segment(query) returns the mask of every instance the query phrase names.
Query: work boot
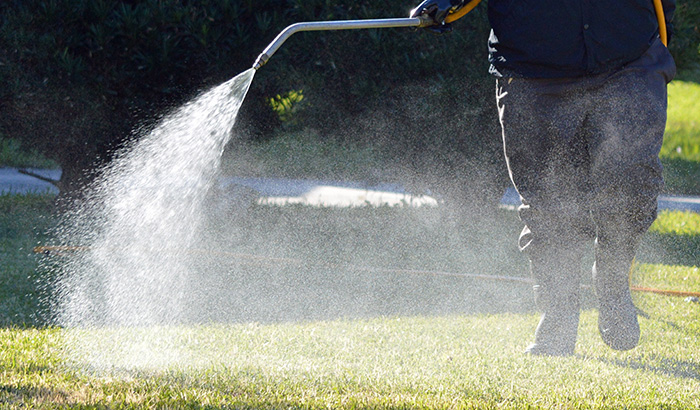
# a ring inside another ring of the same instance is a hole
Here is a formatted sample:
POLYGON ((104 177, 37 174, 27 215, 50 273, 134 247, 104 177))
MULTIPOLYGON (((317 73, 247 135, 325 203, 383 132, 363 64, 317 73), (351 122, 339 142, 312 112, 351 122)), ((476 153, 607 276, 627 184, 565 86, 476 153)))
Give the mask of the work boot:
POLYGON ((527 355, 566 356, 573 355, 577 338, 580 310, 579 292, 582 257, 587 244, 586 237, 578 232, 567 230, 562 233, 552 229, 535 237, 528 227, 524 227, 520 240, 521 249, 527 253, 530 260, 530 270, 535 283, 533 287, 536 307, 543 313, 535 333, 535 342, 524 351, 527 355))
POLYGON ((593 267, 595 289, 599 304, 598 328, 604 342, 613 349, 623 351, 632 349, 638 345, 640 337, 640 329, 637 314, 637 310, 632 301, 629 282, 629 276, 634 254, 628 246, 623 246, 613 253, 612 249, 596 240, 596 261, 593 267))
POLYGON ((534 285, 536 305, 544 311, 535 333, 535 342, 525 350, 525 354, 551 356, 571 356, 574 352, 578 330, 580 307, 578 292, 561 289, 547 289, 540 285, 534 285))
MULTIPOLYGON (((599 307, 598 328, 603 341, 613 349, 623 351, 633 349, 639 343, 640 329, 638 321, 637 310, 633 303, 626 274, 620 276, 625 278, 623 283, 617 283, 609 278, 598 279, 602 275, 598 272, 598 268, 594 265, 596 288, 596 293, 598 297, 599 307)), ((620 277, 617 282, 623 282, 620 277)))

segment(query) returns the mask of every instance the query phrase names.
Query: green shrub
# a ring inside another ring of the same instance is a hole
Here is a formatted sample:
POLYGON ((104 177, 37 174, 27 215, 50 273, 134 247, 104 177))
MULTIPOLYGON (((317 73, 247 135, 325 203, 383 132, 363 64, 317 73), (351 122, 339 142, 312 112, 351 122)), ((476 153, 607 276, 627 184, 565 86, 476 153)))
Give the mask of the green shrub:
MULTIPOLYGON (((250 67, 258 54, 285 26, 298 21, 402 17, 418 2, 354 0, 6 0, 0 3, 0 110, 0 129, 9 137, 54 158, 63 166, 66 180, 77 180, 84 172, 104 161, 130 137, 133 129, 146 128, 162 112, 185 101, 206 86, 217 84, 250 67)), ((500 157, 492 80, 488 78, 486 61, 488 28, 485 4, 455 24, 453 34, 441 36, 410 29, 388 29, 301 33, 290 39, 258 74, 240 118, 253 138, 272 138, 282 119, 268 105, 270 97, 304 89, 304 109, 293 114, 298 126, 313 128, 324 137, 373 144, 396 150, 397 162, 415 164, 416 170, 446 168, 438 173, 455 178, 454 170, 466 163, 488 167, 500 157)), ((680 0, 672 49, 681 69, 698 65, 699 35, 697 25, 700 6, 696 0, 680 0)))
POLYGON ((183 102, 204 86, 222 81, 252 64, 251 48, 262 48, 263 38, 283 26, 284 2, 279 0, 240 1, 234 0, 201 1, 169 0, 123 1, 115 0, 10 0, 0 3, 0 106, 4 114, 0 119, 0 127, 8 137, 21 142, 26 150, 35 149, 58 161, 64 170, 62 190, 67 191, 81 187, 77 182, 92 168, 109 159, 111 154, 130 138, 133 130, 155 121, 159 113, 183 102))
POLYGON ((700 1, 696 0, 679 0, 677 3, 677 9, 674 18, 674 29, 675 33, 671 40, 669 47, 676 61, 679 71, 694 70, 700 69, 700 1))
POLYGON ((56 168, 58 164, 46 158, 42 155, 34 151, 23 150, 20 143, 16 140, 3 138, 2 134, 0 134, 0 167, 18 167, 41 168, 56 168))

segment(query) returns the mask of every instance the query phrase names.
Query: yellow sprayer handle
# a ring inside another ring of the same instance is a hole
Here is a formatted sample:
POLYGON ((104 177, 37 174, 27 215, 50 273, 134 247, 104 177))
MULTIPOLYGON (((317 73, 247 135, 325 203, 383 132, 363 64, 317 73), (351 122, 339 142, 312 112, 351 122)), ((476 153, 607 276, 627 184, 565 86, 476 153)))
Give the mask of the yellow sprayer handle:
POLYGON ((667 29, 665 20, 665 16, 661 0, 653 0, 655 10, 659 27, 659 33, 661 40, 664 45, 668 46, 668 40, 667 29))
POLYGON ((445 23, 451 23, 463 17, 477 6, 482 0, 473 0, 467 4, 460 9, 453 13, 448 15, 445 19, 445 23))

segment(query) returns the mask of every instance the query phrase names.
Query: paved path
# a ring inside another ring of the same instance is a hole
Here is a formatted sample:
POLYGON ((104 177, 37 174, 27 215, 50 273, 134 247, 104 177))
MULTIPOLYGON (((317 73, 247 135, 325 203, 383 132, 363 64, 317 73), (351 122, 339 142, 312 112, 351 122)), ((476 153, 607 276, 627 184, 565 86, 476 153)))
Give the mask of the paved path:
MULTIPOLYGON (((31 176, 20 173, 16 168, 0 168, 0 194, 24 194, 33 193, 42 194, 47 193, 58 194, 58 189, 50 183, 31 176)), ((61 170, 27 169, 29 171, 50 179, 57 180, 61 177, 61 170)))
MULTIPOLYGON (((700 197, 684 196, 679 196, 661 195, 658 199, 658 205, 660 210, 675 210, 699 212, 700 214, 700 197)), ((501 201, 501 206, 511 209, 514 209, 521 204, 519 196, 514 188, 508 188, 505 193, 501 201)))
MULTIPOLYGON (((252 178, 230 177, 219 179, 219 188, 223 194, 237 195, 243 192, 256 198, 259 203, 280 205, 289 204, 302 204, 316 206, 348 207, 353 206, 437 206, 438 202, 435 198, 425 195, 413 195, 397 184, 378 184, 372 185, 356 182, 349 182, 271 178, 252 178)), ((58 189, 52 184, 19 172, 13 168, 0 168, 0 194, 52 193, 57 195, 58 189)), ((676 196, 662 195, 659 199, 659 208, 671 210, 688 210, 700 213, 700 197, 676 196)), ((501 207, 513 209, 521 203, 515 189, 509 188, 505 192, 501 201, 501 207)), ((57 180, 61 174, 61 170, 50 170, 31 169, 29 170, 46 178, 57 180)))
POLYGON ((257 202, 261 204, 278 205, 299 204, 323 207, 390 206, 431 207, 438 206, 438 201, 433 197, 426 195, 413 195, 397 184, 370 184, 355 182, 308 180, 273 178, 252 178, 231 177, 220 179, 220 189, 244 187, 258 195, 257 202))

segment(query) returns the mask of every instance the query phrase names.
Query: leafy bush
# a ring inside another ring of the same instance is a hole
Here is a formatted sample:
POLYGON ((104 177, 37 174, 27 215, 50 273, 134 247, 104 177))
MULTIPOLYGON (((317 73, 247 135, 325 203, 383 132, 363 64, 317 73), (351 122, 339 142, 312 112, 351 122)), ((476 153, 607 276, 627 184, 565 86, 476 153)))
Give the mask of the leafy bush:
POLYGON ((674 29, 675 33, 669 46, 678 66, 681 71, 688 70, 700 70, 700 1, 696 0, 679 0, 677 3, 677 8, 674 20, 674 29))
POLYGON ((221 81, 248 66, 252 60, 249 49, 262 47, 260 38, 284 25, 280 20, 284 9, 283 0, 242 1, 233 0, 201 1, 171 0, 11 0, 0 3, 0 47, 2 59, 0 66, 0 93, 4 115, 0 122, 7 135, 56 159, 64 169, 65 180, 61 190, 69 191, 80 186, 77 182, 88 170, 105 160, 130 137, 131 130, 155 120, 157 113, 182 102, 203 86, 221 81))
POLYGON ((54 168, 58 165, 53 161, 47 159, 43 156, 33 151, 23 150, 20 143, 16 140, 3 138, 2 134, 0 134, 0 167, 17 167, 40 168, 54 168))
MULTIPOLYGON (((162 112, 185 101, 206 86, 217 84, 248 68, 263 48, 286 26, 297 21, 402 17, 418 1, 320 0, 7 0, 0 2, 0 110, 0 128, 8 136, 57 160, 64 169, 64 190, 75 188, 72 183, 111 155, 138 127, 145 128, 162 112)), ((489 169, 502 168, 491 78, 487 78, 486 43, 489 28, 484 4, 456 24, 453 34, 441 36, 409 29, 386 29, 304 33, 294 35, 258 74, 239 120, 253 138, 273 138, 281 120, 269 105, 269 97, 304 89, 304 109, 288 113, 286 120, 317 131, 324 137, 376 145, 395 151, 398 164, 408 164, 415 173, 427 168, 443 177, 460 178, 460 169, 480 169, 479 174, 496 175, 489 169)), ((673 49, 681 68, 698 64, 698 1, 680 0, 673 49)))
POLYGON ((12 51, 12 60, 33 69, 53 82, 82 84, 87 83, 106 95, 130 96, 148 90, 166 94, 178 92, 178 88, 201 84, 206 76, 227 69, 229 77, 250 64, 253 58, 249 51, 251 47, 260 47, 260 38, 284 25, 281 19, 283 0, 251 1, 221 0, 212 1, 160 0, 128 1, 124 0, 24 0, 11 2, 6 7, 3 28, 4 45, 12 51))

